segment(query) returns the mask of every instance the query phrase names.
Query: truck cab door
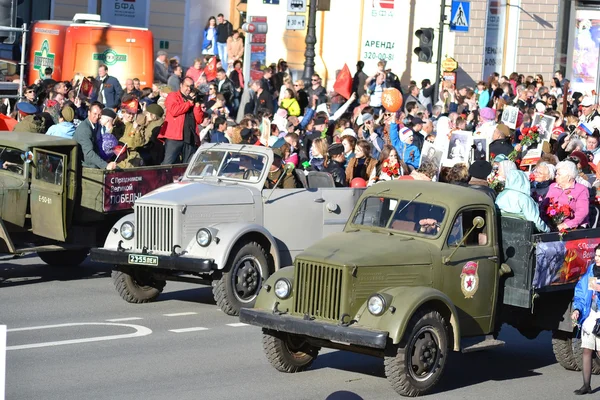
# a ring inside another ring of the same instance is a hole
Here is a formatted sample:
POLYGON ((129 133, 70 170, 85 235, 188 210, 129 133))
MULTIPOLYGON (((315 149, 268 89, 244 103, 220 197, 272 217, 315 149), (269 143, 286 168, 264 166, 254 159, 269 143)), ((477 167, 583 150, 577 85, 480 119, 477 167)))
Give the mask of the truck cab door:
POLYGON ((22 150, 8 147, 0 146, 0 217, 3 221, 11 223, 19 227, 23 227, 25 223, 28 201, 28 175, 30 166, 24 162, 22 150))
POLYGON ((43 149, 35 149, 31 183, 30 205, 32 228, 34 234, 59 241, 65 241, 67 233, 66 220, 66 206, 67 200, 66 179, 67 159, 66 155, 43 149))
POLYGON ((494 312, 497 299, 498 275, 498 250, 496 234, 494 230, 494 216, 493 212, 482 207, 461 210, 452 222, 452 228, 446 238, 442 251, 442 266, 443 286, 442 291, 450 297, 458 311, 461 330, 461 334, 467 336, 488 334, 493 330, 494 312), (473 219, 478 216, 485 220, 485 226, 474 229, 462 246, 457 249, 457 245, 465 234, 473 227, 473 219), (456 250, 449 260, 445 260, 456 250))

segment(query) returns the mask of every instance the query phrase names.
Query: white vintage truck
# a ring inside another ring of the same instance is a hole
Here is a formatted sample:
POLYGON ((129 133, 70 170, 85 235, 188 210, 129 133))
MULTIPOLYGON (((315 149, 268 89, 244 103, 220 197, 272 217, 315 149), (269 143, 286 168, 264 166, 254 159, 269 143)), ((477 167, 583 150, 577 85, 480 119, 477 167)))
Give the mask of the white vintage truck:
POLYGON ((198 150, 181 180, 158 189, 136 200, 133 213, 124 217, 113 226, 102 248, 91 250, 91 260, 114 264, 113 278, 117 290, 124 300, 134 303, 145 303, 156 299, 163 289, 167 280, 174 280, 211 285, 217 305, 227 314, 237 315, 242 307, 252 307, 263 282, 279 268, 290 265, 297 254, 327 235, 341 231, 363 189, 336 188, 330 175, 322 172, 305 173, 287 168, 282 176, 293 174, 299 184, 293 189, 264 189, 265 182, 269 176, 275 156, 270 148, 248 145, 208 144, 198 150))

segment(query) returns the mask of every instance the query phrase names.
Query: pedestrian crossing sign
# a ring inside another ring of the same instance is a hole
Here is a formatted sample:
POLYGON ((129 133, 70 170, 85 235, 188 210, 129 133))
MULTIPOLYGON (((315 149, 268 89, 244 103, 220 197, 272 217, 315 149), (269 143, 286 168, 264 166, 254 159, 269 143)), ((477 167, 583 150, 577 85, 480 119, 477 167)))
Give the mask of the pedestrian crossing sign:
POLYGON ((450 31, 463 32, 468 32, 470 23, 470 2, 466 1, 452 1, 451 6, 450 31))

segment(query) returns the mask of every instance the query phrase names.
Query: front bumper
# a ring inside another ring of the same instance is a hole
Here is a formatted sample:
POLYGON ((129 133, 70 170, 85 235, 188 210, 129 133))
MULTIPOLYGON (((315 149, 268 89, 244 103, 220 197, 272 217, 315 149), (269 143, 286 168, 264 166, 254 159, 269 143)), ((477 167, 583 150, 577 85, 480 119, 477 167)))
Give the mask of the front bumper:
POLYGON ((252 309, 241 309, 239 318, 241 322, 273 330, 312 337, 330 341, 347 343, 353 345, 361 346, 379 349, 385 349, 389 332, 371 330, 348 326, 336 325, 284 315, 277 315, 267 311, 252 309))
POLYGON ((124 251, 110 250, 102 248, 97 248, 90 251, 90 259, 95 262, 99 262, 117 265, 158 269, 163 269, 178 271, 183 271, 203 273, 213 271, 216 267, 214 260, 188 257, 182 256, 171 256, 150 254, 146 254, 150 256, 156 256, 159 261, 155 264, 146 264, 142 265, 129 263, 129 254, 141 255, 143 254, 124 251))

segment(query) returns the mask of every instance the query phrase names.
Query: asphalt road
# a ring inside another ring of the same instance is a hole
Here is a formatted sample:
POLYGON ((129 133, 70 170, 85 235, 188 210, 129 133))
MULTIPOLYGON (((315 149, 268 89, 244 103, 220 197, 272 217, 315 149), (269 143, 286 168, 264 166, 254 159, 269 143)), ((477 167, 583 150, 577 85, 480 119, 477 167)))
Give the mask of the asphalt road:
MULTIPOLYGON (((143 305, 128 304, 119 297, 113 287, 109 269, 104 266, 89 263, 76 269, 58 269, 45 266, 38 258, 30 257, 16 260, 0 261, 0 324, 8 325, 6 399, 145 399, 369 399, 398 399, 385 378, 382 361, 376 358, 337 351, 323 351, 309 371, 298 374, 282 374, 272 368, 263 356, 260 329, 240 324, 237 318, 226 316, 214 305, 210 288, 169 282, 163 295, 155 303, 143 305)), ((542 334, 533 342, 523 338, 513 329, 505 327, 500 336, 508 345, 488 352, 451 355, 441 382, 429 399, 562 399, 575 397, 571 392, 582 384, 580 373, 566 371, 556 363, 552 353, 549 334, 542 334)), ((600 386, 600 378, 595 377, 592 387, 600 386)))

